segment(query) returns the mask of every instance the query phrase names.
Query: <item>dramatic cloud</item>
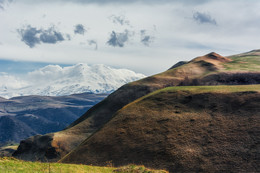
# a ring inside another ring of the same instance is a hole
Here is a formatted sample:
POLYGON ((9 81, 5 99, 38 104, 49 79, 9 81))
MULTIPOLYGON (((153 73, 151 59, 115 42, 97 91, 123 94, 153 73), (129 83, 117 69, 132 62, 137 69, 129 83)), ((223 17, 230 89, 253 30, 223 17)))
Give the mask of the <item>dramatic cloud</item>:
POLYGON ((33 47, 37 44, 40 44, 39 33, 41 33, 41 30, 36 29, 38 28, 32 27, 29 25, 24 29, 19 29, 17 30, 20 35, 22 39, 20 40, 22 41, 30 47, 32 48, 33 47))
POLYGON ((141 37, 141 44, 142 42, 145 46, 149 46, 154 40, 154 37, 150 35, 149 36, 146 32, 146 30, 142 30, 140 31, 141 37))
POLYGON ((114 15, 110 16, 109 18, 113 23, 123 25, 121 26, 126 25, 130 26, 130 21, 126 19, 127 18, 123 15, 118 16, 114 15))
POLYGON ((40 41, 44 43, 55 44, 58 42, 63 41, 65 40, 62 34, 62 33, 59 32, 54 29, 54 27, 52 27, 47 30, 41 30, 40 39, 40 41))
MULTIPOLYGON (((22 41, 27 45, 32 48, 35 47, 36 44, 44 43, 51 44, 55 44, 58 42, 64 41, 65 40, 63 36, 63 34, 56 30, 54 26, 51 27, 46 30, 42 29, 38 29, 29 25, 24 28, 20 29, 17 30, 19 34, 21 37, 21 41, 22 41)), ((68 34, 67 37, 69 37, 68 34)))
MULTIPOLYGON (((158 4, 173 3, 178 2, 176 3, 181 3, 189 5, 190 5, 202 4, 209 1, 211 0, 181 0, 183 1, 177 0, 163 0, 157 1, 159 0, 46 0, 43 2, 66 2, 84 4, 96 4, 100 5, 113 4, 132 4, 136 3, 143 4, 150 4, 148 5, 154 4, 158 4)), ((32 2, 37 3, 41 3, 44 1, 40 0, 22 0, 30 3, 32 2)))
POLYGON ((129 38, 132 34, 127 30, 125 30, 125 31, 121 33, 117 33, 114 31, 113 30, 108 41, 107 42, 108 45, 115 47, 124 47, 125 43, 129 40, 129 38))
MULTIPOLYGON (((175 2, 179 0, 159 0, 161 1, 155 0, 97 0, 99 1, 95 0, 74 0, 72 1, 83 3, 96 3, 101 4, 118 3, 122 4, 135 3, 153 3, 151 4, 160 3, 170 3, 175 1, 175 2)), ((195 0, 182 0, 186 3, 194 3, 196 2, 192 2, 195 0)), ((206 0, 197 0, 198 2, 195 3, 201 3, 208 1, 206 0)), ((72 0, 67 0, 65 1, 69 1, 71 2, 72 0)))
POLYGON ((95 45, 95 50, 99 49, 98 48, 98 45, 96 41, 94 40, 88 40, 88 43, 90 46, 95 45))
POLYGON ((79 24, 75 26, 74 33, 77 34, 84 35, 86 31, 86 30, 82 24, 79 24))
POLYGON ((204 24, 202 23, 207 23, 215 25, 217 25, 216 20, 212 18, 209 14, 199 12, 195 12, 193 15, 193 19, 199 23, 204 24))
POLYGON ((0 22, 0 31, 1 35, 0 42, 4 43, 0 47, 0 57, 7 59, 13 59, 21 61, 34 61, 37 56, 37 61, 51 63, 59 63, 72 64, 82 62, 91 63, 101 63, 119 67, 126 67, 133 70, 142 72, 148 75, 163 71, 178 61, 185 60, 214 51, 226 56, 259 48, 260 11, 259 12, 260 1, 256 0, 249 1, 247 0, 230 1, 222 0, 149 0, 43 0, 14 0, 14 3, 8 3, 8 0, 0 0, 4 10, 0 10, 1 19, 0 22), (65 41, 57 41, 57 43, 47 44, 51 40, 55 43, 57 39, 46 39, 55 34, 43 34, 44 38, 39 36, 45 31, 49 29, 50 24, 55 24, 57 33, 60 33, 65 41), (77 24, 82 24, 85 30, 84 35, 74 33, 77 24), (21 26, 21 24, 31 24, 27 29, 27 25, 21 26), (135 35, 128 35, 134 31, 135 35), (29 47, 38 47, 34 49, 29 49, 29 47), (17 28, 20 33, 14 32, 17 28), (124 32, 126 28, 129 32, 124 32), (94 51, 97 46, 98 51, 94 51), (146 65, 149 60, 149 66, 146 65), (134 63, 138 60, 138 64, 134 63))
POLYGON ((5 8, 3 6, 4 0, 0 0, 0 9, 3 10, 5 8))

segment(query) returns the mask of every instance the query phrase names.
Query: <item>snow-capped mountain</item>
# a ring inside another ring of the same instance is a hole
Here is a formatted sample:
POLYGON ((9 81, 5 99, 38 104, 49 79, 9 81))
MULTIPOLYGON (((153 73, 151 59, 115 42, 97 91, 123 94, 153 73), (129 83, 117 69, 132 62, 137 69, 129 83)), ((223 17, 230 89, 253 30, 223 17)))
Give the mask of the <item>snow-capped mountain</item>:
POLYGON ((112 68, 108 66, 100 64, 91 66, 86 64, 81 63, 75 65, 66 67, 62 67, 58 65, 49 65, 34 71, 28 73, 24 76, 20 77, 13 76, 5 73, 0 73, 0 96, 3 97, 8 98, 16 96, 33 95, 56 96, 67 95, 71 94, 88 92, 95 93, 109 93, 115 90, 126 83, 134 81, 145 77, 145 75, 138 73, 125 69, 118 69, 112 68))

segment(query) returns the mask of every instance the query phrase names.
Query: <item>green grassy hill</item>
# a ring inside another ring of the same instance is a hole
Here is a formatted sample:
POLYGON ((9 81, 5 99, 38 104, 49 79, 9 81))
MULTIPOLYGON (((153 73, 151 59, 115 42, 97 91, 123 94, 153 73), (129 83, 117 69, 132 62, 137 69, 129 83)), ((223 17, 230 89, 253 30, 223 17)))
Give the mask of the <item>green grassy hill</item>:
POLYGON ((225 69, 225 70, 229 71, 233 70, 242 71, 250 71, 252 72, 259 71, 260 67, 260 50, 254 50, 249 52, 237 55, 229 56, 230 59, 232 59, 232 61, 224 65, 225 69))
POLYGON ((57 173, 107 173, 111 173, 115 172, 120 173, 130 172, 139 173, 167 173, 167 171, 152 170, 144 167, 144 166, 129 165, 124 167, 116 168, 112 167, 110 162, 106 163, 109 164, 105 167, 90 166, 84 165, 69 164, 55 163, 49 163, 33 162, 29 162, 18 160, 14 158, 8 157, 2 157, 4 158, 0 158, 0 172, 3 173, 52 173, 50 172, 57 173))

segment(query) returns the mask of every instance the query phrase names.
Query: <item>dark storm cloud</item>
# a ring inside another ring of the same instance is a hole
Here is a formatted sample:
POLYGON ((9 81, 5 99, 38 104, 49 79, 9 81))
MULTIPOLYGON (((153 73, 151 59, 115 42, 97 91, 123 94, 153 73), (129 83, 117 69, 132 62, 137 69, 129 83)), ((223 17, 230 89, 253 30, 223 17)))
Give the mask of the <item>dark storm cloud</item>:
POLYGON ((108 41, 107 42, 108 45, 115 47, 124 47, 126 42, 128 41, 130 36, 131 36, 131 34, 128 30, 124 30, 126 31, 119 33, 114 32, 116 31, 112 31, 112 34, 111 32, 110 37, 108 41))
POLYGON ((94 40, 88 40, 88 43, 90 46, 95 45, 95 50, 99 49, 98 48, 98 45, 96 41, 94 40))
POLYGON ((113 22, 113 23, 123 25, 121 26, 126 25, 130 26, 130 21, 126 19, 127 18, 123 15, 115 16, 117 15, 113 15, 108 18, 113 22))
POLYGON ((74 33, 77 34, 84 35, 86 31, 86 30, 82 24, 79 24, 75 26, 74 33))
POLYGON ((193 19, 199 23, 203 24, 204 23, 208 23, 210 24, 217 25, 216 20, 213 18, 208 14, 199 12, 195 12, 193 15, 193 19))
POLYGON ((21 41, 22 41, 27 45, 32 48, 37 44, 40 44, 39 33, 41 33, 41 30, 36 29, 38 28, 32 27, 29 25, 24 29, 19 29, 17 30, 19 34, 21 37, 21 41))
POLYGON ((141 43, 145 45, 146 46, 151 46, 149 45, 153 42, 154 38, 153 36, 147 34, 146 31, 147 30, 142 30, 140 31, 141 37, 141 43))
POLYGON ((58 30, 57 32, 54 27, 52 27, 47 30, 41 30, 40 39, 41 42, 51 44, 56 44, 58 42, 63 41, 65 40, 62 34, 62 32, 61 34, 58 30))
POLYGON ((21 41, 22 41, 31 48, 35 47, 35 45, 42 43, 53 44, 57 44, 55 43, 60 42, 65 40, 62 33, 56 30, 54 26, 51 27, 46 30, 42 29, 38 29, 29 25, 24 28, 20 29, 17 30, 19 34, 21 37, 21 41))

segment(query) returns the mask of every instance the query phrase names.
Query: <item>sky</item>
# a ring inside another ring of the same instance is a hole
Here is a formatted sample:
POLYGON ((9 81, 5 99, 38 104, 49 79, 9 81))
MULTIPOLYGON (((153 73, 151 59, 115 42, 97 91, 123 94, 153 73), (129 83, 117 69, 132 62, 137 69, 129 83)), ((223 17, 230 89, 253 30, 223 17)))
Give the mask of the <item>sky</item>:
POLYGON ((224 56, 236 54, 260 48, 260 0, 254 0, 140 0, 0 0, 0 72, 15 73, 23 73, 48 64, 58 64, 64 66, 80 63, 95 64, 103 64, 118 68, 126 68, 147 75, 155 74, 166 70, 179 61, 190 60, 198 56, 212 52, 216 52, 224 56))

